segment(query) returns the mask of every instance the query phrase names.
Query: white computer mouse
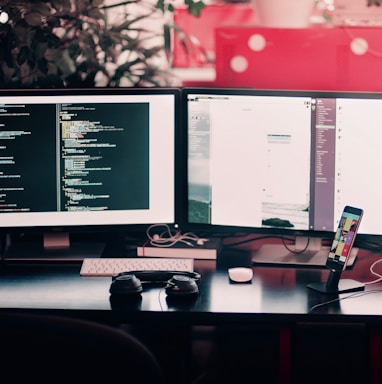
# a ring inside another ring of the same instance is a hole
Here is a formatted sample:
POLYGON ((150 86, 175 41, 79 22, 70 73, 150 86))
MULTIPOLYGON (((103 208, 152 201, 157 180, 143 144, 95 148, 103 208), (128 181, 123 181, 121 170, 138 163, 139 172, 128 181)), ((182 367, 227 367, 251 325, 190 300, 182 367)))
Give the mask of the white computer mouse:
POLYGON ((231 281, 238 283, 248 283, 252 281, 253 275, 253 269, 248 267, 233 267, 228 269, 228 274, 231 281))

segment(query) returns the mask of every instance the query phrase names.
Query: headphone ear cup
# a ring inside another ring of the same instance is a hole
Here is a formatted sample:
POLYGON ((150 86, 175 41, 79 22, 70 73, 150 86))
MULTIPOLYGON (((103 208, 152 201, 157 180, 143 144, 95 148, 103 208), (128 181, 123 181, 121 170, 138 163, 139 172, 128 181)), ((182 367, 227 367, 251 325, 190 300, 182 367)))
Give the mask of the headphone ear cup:
POLYGON ((110 294, 115 295, 140 295, 143 289, 141 282, 134 274, 123 273, 118 275, 113 278, 109 290, 110 294))
POLYGON ((175 275, 167 282, 166 289, 166 294, 171 297, 188 296, 193 296, 198 295, 199 291, 197 283, 194 279, 188 276, 180 275, 175 275))

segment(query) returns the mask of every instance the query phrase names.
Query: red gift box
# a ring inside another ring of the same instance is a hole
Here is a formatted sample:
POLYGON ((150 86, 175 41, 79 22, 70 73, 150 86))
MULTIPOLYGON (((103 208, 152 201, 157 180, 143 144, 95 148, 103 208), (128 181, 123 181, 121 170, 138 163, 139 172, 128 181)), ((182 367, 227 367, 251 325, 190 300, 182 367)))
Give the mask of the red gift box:
POLYGON ((268 89, 303 89, 328 90, 382 91, 382 77, 380 73, 382 66, 382 50, 381 29, 377 27, 337 27, 333 28, 315 27, 304 29, 288 29, 249 27, 220 27, 216 29, 216 86, 225 86, 250 87, 268 89))

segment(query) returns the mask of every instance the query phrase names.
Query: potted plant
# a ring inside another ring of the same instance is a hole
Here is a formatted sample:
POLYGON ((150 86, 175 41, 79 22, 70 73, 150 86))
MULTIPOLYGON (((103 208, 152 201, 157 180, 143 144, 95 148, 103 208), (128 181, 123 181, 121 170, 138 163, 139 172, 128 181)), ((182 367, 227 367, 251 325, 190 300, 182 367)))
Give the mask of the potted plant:
MULTIPOLYGON (((8 0, 0 2, 0 88, 31 88, 86 87, 103 86, 107 87, 130 86, 166 86, 169 82, 169 66, 162 64, 171 62, 171 33, 178 30, 169 16, 174 10, 170 0, 157 0, 156 4, 149 0, 130 0, 109 4, 104 0, 8 0)), ((200 0, 184 0, 189 12, 198 17, 205 4, 200 0)))
POLYGON ((258 14, 259 24, 265 27, 284 28, 298 28, 309 27, 310 19, 316 0, 253 0, 255 8, 258 14))

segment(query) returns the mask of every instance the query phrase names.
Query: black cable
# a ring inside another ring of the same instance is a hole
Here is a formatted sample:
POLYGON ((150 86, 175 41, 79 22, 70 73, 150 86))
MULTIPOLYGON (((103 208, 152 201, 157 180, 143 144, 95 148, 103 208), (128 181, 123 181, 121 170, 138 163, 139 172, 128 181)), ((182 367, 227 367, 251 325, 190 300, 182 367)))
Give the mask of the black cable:
POLYGON ((307 241, 305 247, 303 249, 299 250, 296 251, 296 250, 289 248, 289 247, 285 242, 284 238, 282 238, 282 242, 285 248, 291 253, 296 254, 300 254, 304 252, 308 249, 310 241, 310 239, 308 236, 307 241))
POLYGON ((242 240, 234 243, 227 244, 226 247, 236 247, 236 246, 260 240, 269 239, 279 239, 282 241, 292 241, 295 239, 283 236, 273 235, 263 235, 265 236, 260 236, 242 240))
POLYGON ((368 240, 364 240, 359 238, 356 238, 355 245, 356 247, 360 248, 374 252, 378 253, 382 252, 382 242, 368 240))
POLYGON ((382 289, 377 289, 375 290, 366 291, 360 292, 356 292, 344 297, 336 297, 335 299, 329 300, 325 302, 317 304, 308 309, 308 313, 311 313, 316 309, 335 302, 339 302, 344 300, 346 299, 355 298, 366 295, 376 293, 382 293, 382 289))

